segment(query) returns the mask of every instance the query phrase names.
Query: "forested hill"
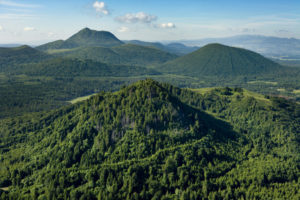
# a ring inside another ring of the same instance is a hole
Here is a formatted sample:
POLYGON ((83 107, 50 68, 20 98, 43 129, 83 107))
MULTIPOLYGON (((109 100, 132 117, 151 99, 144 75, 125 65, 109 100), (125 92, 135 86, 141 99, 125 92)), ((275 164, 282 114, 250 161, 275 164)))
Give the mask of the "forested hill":
POLYGON ((56 41, 42 45, 37 47, 38 50, 45 51, 51 49, 66 49, 80 47, 93 46, 110 47, 122 45, 123 43, 111 33, 106 31, 98 31, 92 30, 88 28, 84 28, 77 33, 73 35, 65 41, 61 40, 56 41))
POLYGON ((26 45, 23 46, 11 48, 0 48, 0 71, 4 68, 8 68, 14 65, 19 64, 37 62, 50 58, 51 56, 46 54, 26 45))
POLYGON ((184 75, 197 77, 198 76, 234 76, 243 75, 247 76, 256 75, 271 74, 276 73, 281 70, 283 70, 283 67, 276 63, 254 52, 244 49, 231 47, 219 44, 209 44, 192 53, 189 54, 170 61, 158 67, 162 72, 184 75))
POLYGON ((212 89, 207 91, 182 89, 148 79, 124 88, 114 93, 100 93, 89 100, 38 116, 0 120, 0 149, 1 153, 0 172, 0 194, 2 199, 143 199, 299 199, 299 152, 300 110, 299 105, 283 99, 263 96, 237 88, 212 89))
POLYGON ((123 44, 123 42, 119 40, 116 36, 111 33, 107 31, 98 31, 92 30, 88 28, 84 28, 77 33, 65 41, 68 43, 72 43, 77 45, 78 46, 100 46, 109 47, 118 46, 122 44, 123 44))

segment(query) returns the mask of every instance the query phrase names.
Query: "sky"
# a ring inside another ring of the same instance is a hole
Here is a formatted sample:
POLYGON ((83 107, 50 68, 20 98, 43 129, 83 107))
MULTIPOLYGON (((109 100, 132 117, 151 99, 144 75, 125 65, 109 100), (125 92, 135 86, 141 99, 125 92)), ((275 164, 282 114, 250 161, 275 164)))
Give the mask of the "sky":
POLYGON ((109 31, 116 35, 119 39, 126 40, 130 40, 135 39, 147 41, 186 40, 193 40, 205 38, 226 37, 238 35, 261 35, 281 37, 289 37, 300 38, 300 0, 253 0, 249 1, 241 0, 155 0, 148 1, 144 0, 49 0, 0 0, 0 44, 14 43, 31 44, 35 45, 59 39, 66 39, 83 28, 87 27, 96 30, 104 30, 109 31))

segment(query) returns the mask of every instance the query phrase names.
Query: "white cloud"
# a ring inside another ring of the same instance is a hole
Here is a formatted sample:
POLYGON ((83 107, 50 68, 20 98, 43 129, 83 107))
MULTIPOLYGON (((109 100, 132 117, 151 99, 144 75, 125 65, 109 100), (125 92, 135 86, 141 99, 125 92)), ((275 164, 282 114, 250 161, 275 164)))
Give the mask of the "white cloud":
POLYGON ((55 34, 52 32, 50 32, 46 35, 48 35, 48 37, 53 37, 55 34))
POLYGON ((23 30, 27 32, 31 31, 35 31, 36 29, 33 27, 25 27, 23 30))
POLYGON ((40 5, 28 4, 22 4, 7 0, 0 0, 0 5, 12 7, 16 7, 27 8, 35 8, 40 7, 40 5))
POLYGON ((123 16, 120 16, 116 18, 117 21, 123 23, 144 23, 149 24, 156 20, 157 20, 157 16, 152 15, 144 13, 145 12, 139 12, 137 13, 129 13, 123 16))
POLYGON ((3 27, 1 25, 0 27, 0 31, 3 31, 3 27))
POLYGON ((120 27, 118 30, 118 32, 125 33, 123 32, 128 32, 129 30, 129 28, 127 27, 120 27))
POLYGON ((158 26, 158 27, 163 28, 169 29, 173 28, 177 28, 176 27, 174 23, 168 22, 170 23, 163 23, 159 25, 158 26))
POLYGON ((97 12, 102 14, 107 15, 109 14, 109 11, 106 7, 105 3, 103 2, 101 2, 95 1, 93 5, 93 7, 97 12))

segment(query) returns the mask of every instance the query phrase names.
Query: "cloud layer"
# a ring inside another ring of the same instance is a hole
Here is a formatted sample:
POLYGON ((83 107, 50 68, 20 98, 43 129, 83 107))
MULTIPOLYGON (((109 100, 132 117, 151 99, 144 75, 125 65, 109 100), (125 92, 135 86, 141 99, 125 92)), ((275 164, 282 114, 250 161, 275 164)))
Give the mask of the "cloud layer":
POLYGON ((128 32, 129 30, 129 28, 127 27, 120 27, 118 30, 118 32, 125 33, 123 32, 128 32))
POLYGON ((164 28, 168 29, 169 27, 169 29, 176 28, 176 27, 174 23, 168 22, 170 23, 163 23, 159 25, 160 28, 164 28))
POLYGON ((3 31, 3 27, 1 25, 0 27, 0 31, 3 31))
POLYGON ((152 23, 152 22, 157 20, 157 16, 151 15, 143 12, 140 12, 136 13, 130 13, 123 15, 125 16, 120 16, 116 18, 116 21, 123 23, 144 23, 148 24, 152 23))
POLYGON ((31 31, 35 31, 36 29, 33 27, 25 27, 23 30, 27 32, 31 31))
POLYGON ((106 6, 104 2, 100 2, 96 1, 95 3, 94 1, 93 7, 97 12, 102 14, 104 15, 108 15, 110 13, 106 6))

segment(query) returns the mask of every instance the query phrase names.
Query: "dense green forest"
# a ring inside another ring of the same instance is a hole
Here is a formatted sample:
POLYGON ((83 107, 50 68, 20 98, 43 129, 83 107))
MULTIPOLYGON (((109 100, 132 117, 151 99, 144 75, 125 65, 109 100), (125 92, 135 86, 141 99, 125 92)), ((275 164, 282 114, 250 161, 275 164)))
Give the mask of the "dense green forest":
POLYGON ((125 44, 120 46, 110 48, 104 47, 95 47, 91 46, 87 47, 83 47, 68 49, 48 50, 47 52, 52 55, 57 57, 61 57, 76 58, 84 60, 86 59, 113 64, 121 64, 141 66, 146 66, 158 64, 161 64, 167 61, 177 58, 177 56, 155 48, 149 47, 140 46, 131 44, 125 44))
POLYGON ((23 74, 23 75, 36 77, 36 76, 59 77, 67 77, 71 78, 78 77, 105 77, 109 76, 113 77, 127 77, 131 76, 152 75, 156 75, 161 74, 153 69, 149 69, 142 67, 126 65, 116 65, 108 64, 97 62, 90 60, 85 60, 62 58, 56 58, 54 59, 50 59, 44 62, 26 64, 22 65, 18 65, 13 68, 12 67, 5 72, 11 75, 18 75, 23 74))
POLYGON ((85 101, 46 113, 35 114, 14 118, 9 118, 0 121, 0 152, 0 191, 2 199, 168 199, 299 199, 300 182, 299 157, 300 105, 284 99, 261 95, 238 88, 223 88, 194 90, 178 88, 168 84, 164 84, 148 79, 123 88, 116 92, 102 92, 85 101))

